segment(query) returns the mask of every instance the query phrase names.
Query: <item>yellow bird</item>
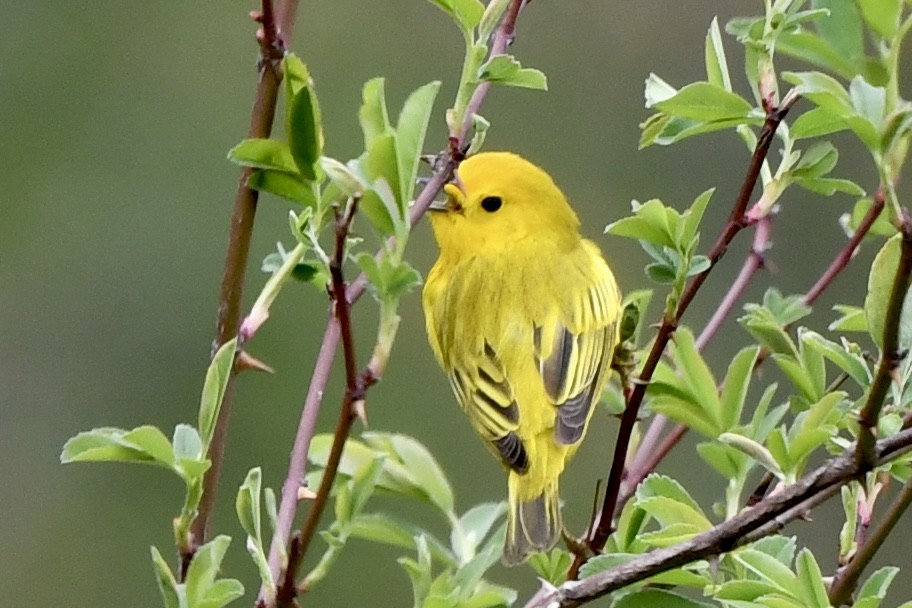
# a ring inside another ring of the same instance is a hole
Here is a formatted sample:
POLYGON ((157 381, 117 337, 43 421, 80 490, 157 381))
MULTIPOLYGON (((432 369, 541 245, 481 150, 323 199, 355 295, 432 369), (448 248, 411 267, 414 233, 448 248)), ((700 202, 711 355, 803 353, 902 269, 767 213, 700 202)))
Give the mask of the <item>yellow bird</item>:
POLYGON ((559 476, 580 443, 606 380, 618 334, 621 304, 619 290, 611 270, 595 244, 580 237, 578 218, 550 176, 537 166, 510 152, 477 153, 460 164, 454 182, 445 186, 446 202, 432 205, 431 222, 441 255, 428 275, 422 296, 430 344, 471 424, 508 471, 508 524, 503 561, 509 565, 521 563, 531 554, 553 547, 562 532, 558 487, 559 476))

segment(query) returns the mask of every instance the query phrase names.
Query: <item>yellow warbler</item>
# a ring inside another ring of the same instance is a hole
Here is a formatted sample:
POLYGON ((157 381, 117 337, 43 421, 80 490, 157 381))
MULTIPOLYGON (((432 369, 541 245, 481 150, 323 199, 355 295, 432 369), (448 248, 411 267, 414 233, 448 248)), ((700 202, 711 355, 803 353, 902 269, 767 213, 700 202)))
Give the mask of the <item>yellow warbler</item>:
POLYGON ((614 348, 617 342, 620 296, 613 274, 596 245, 578 235, 579 220, 548 173, 513 153, 497 152, 474 155, 461 163, 454 182, 446 185, 447 202, 433 205, 430 218, 441 255, 427 277, 423 299, 429 341, 474 429, 508 471, 508 525, 503 561, 509 565, 522 563, 531 553, 551 548, 562 532, 557 479, 584 436, 591 414, 607 379, 614 348))

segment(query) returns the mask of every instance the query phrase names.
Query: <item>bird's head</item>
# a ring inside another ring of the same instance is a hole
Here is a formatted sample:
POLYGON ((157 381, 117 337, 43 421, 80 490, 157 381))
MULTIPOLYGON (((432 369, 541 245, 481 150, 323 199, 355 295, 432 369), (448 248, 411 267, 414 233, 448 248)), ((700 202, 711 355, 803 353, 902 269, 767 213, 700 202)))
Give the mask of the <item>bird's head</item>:
POLYGON ((573 240, 578 238, 578 219, 561 192, 547 173, 535 165, 517 155, 506 152, 488 152, 474 155, 461 163, 452 182, 445 185, 446 201, 432 204, 430 218, 442 255, 460 258, 504 247, 519 240, 530 237, 573 240))

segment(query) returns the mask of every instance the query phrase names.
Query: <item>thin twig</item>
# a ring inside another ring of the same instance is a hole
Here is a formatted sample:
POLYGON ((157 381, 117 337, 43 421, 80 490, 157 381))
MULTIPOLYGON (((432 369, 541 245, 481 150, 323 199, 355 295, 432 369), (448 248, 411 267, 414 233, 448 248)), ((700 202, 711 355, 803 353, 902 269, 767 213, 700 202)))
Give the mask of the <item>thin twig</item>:
POLYGON ((880 412, 897 368, 908 353, 900 349, 899 336, 902 309, 909 286, 912 273, 912 218, 904 211, 900 221, 901 244, 900 255, 884 319, 882 354, 865 403, 859 413, 859 433, 857 445, 858 457, 865 462, 870 462, 875 439, 874 434, 880 412))
MULTIPOLYGON (((681 296, 674 315, 664 318, 650 352, 640 374, 640 380, 633 389, 622 417, 598 522, 594 526, 587 543, 592 552, 598 553, 604 546, 613 529, 613 520, 621 483, 624 475, 624 466, 631 437, 648 384, 677 325, 703 283, 726 251, 732 240, 746 225, 745 211, 778 126, 785 117, 797 97, 792 96, 779 107, 770 111, 762 129, 741 190, 727 222, 708 255, 711 264, 706 270, 692 278, 681 296)), ((576 576, 583 561, 581 556, 577 556, 570 570, 571 579, 576 576)))
POLYGON ((861 575, 912 502, 912 479, 909 479, 904 485, 890 506, 882 519, 868 537, 867 541, 860 545, 856 553, 847 565, 839 571, 829 590, 829 600, 831 605, 838 606, 848 603, 861 575))
POLYGON ((867 235, 874 223, 883 211, 885 203, 884 188, 879 188, 875 195, 871 206, 850 239, 821 276, 802 298, 803 304, 812 305, 849 263, 857 251, 863 238, 867 235))
POLYGON ((912 450, 912 428, 875 443, 873 460, 868 464, 855 459, 855 450, 851 448, 832 458, 794 484, 785 488, 708 531, 676 545, 651 551, 619 566, 614 567, 578 581, 569 581, 547 593, 536 594, 534 603, 527 603, 526 608, 559 606, 563 608, 578 606, 629 585, 694 561, 722 554, 780 530, 788 523, 803 516, 809 509, 834 495, 842 485, 859 478, 872 468, 889 462, 912 450))
MULTIPOLYGON (((230 225, 229 237, 220 290, 216 334, 212 348, 213 355, 220 346, 236 335, 241 316, 241 302, 250 244, 259 193, 246 184, 252 170, 246 167, 241 170, 230 225)), ((260 47, 259 78, 248 130, 248 137, 261 138, 270 136, 275 115, 277 95, 282 78, 280 62, 293 32, 296 2, 289 2, 281 7, 278 15, 274 15, 272 0, 262 0, 262 13, 256 17, 262 26, 257 36, 260 47)), ((202 496, 197 516, 191 528, 194 545, 205 543, 211 514, 214 507, 226 443, 234 391, 234 377, 226 388, 207 457, 212 463, 205 476, 202 496)))
POLYGON ((353 405, 363 398, 365 387, 362 379, 358 376, 350 309, 343 269, 346 255, 346 243, 358 200, 353 198, 343 216, 337 212, 335 236, 335 251, 330 266, 333 313, 339 327, 343 350, 346 384, 346 390, 340 411, 333 442, 319 490, 311 505, 307 518, 295 540, 295 551, 289 553, 289 561, 281 583, 278 588, 276 600, 278 606, 290 606, 297 594, 295 582, 300 565, 317 528, 319 520, 328 499, 350 428, 356 416, 353 405))

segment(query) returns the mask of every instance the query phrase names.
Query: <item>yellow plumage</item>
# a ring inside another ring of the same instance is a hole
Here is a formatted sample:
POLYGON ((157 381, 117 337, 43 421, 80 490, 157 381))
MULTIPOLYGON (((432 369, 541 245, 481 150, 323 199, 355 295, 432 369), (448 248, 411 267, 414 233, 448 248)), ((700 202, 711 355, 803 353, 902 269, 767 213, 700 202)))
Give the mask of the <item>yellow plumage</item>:
POLYGON ((544 171, 513 153, 480 153, 460 163, 454 183, 446 185, 447 204, 433 209, 430 217, 441 255, 427 277, 423 298, 429 341, 473 427, 508 471, 508 528, 503 561, 508 564, 521 563, 531 553, 551 548, 562 533, 557 479, 581 441, 607 377, 616 340, 621 297, 612 272, 595 244, 579 237, 577 217, 556 185, 544 171))

